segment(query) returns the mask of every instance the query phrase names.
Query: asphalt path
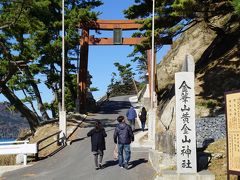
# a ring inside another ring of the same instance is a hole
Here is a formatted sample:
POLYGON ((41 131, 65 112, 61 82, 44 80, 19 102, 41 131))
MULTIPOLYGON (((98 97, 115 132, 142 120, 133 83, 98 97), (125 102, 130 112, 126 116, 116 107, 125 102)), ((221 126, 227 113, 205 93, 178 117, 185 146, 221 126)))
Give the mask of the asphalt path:
POLYGON ((122 96, 120 97, 111 98, 109 102, 104 103, 104 104, 98 113, 90 115, 84 123, 84 127, 79 129, 77 132, 77 138, 68 146, 64 148, 56 154, 31 166, 3 174, 2 179, 17 180, 21 179, 45 180, 127 180, 149 180, 154 179, 154 171, 148 161, 148 152, 143 150, 132 151, 129 169, 127 170, 119 167, 118 162, 113 160, 113 148, 114 150, 113 133, 117 123, 116 118, 119 115, 125 115, 130 105, 129 98, 131 96, 122 96), (95 170, 93 155, 92 156, 91 149, 90 138, 86 137, 87 132, 92 128, 95 120, 99 120, 103 123, 107 133, 106 144, 106 151, 104 151, 103 165, 103 169, 95 170))

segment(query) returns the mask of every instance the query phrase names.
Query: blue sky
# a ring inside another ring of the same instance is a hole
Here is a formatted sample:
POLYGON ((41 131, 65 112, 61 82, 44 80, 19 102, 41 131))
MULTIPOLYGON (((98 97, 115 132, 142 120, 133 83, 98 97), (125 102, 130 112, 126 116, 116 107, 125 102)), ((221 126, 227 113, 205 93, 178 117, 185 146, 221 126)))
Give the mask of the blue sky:
MULTIPOLYGON (((111 76, 112 72, 118 72, 113 64, 114 62, 118 62, 122 64, 130 63, 135 70, 136 65, 131 62, 131 58, 126 58, 132 51, 134 47, 128 46, 124 46, 116 45, 114 46, 89 46, 89 63, 88 67, 91 75, 93 76, 92 81, 92 87, 96 87, 100 90, 93 93, 96 100, 101 97, 107 92, 107 87, 110 83, 111 76)), ((99 19, 111 20, 116 19, 125 19, 122 11, 127 8, 134 3, 134 0, 102 0, 104 4, 100 7, 94 9, 103 13, 99 17, 99 19)), ((53 95, 44 85, 40 85, 39 88, 41 93, 44 93, 43 100, 45 102, 52 101, 53 95)), ((157 53, 157 62, 159 62, 164 54, 165 55, 170 46, 165 46, 161 51, 157 53)), ((102 35, 95 35, 97 37, 112 37, 112 32, 108 31, 101 31, 102 35)), ((132 31, 130 32, 124 32, 122 37, 131 37, 132 31)), ((7 100, 4 96, 0 94, 0 101, 7 100)), ((94 35, 92 30, 89 34, 94 35)), ((21 98, 21 93, 17 93, 21 98)), ((40 78, 45 78, 44 76, 40 78)), ((135 78, 137 79, 137 75, 135 78)))
MULTIPOLYGON (((90 46, 89 51, 89 70, 91 75, 93 76, 92 81, 93 82, 92 87, 98 87, 100 91, 94 92, 93 94, 96 99, 102 96, 106 93, 107 87, 110 83, 111 76, 112 72, 117 72, 117 71, 113 64, 114 62, 118 62, 122 64, 130 63, 135 70, 136 66, 136 62, 134 65, 130 60, 132 59, 126 57, 132 52, 133 48, 132 46, 122 46, 117 45, 113 46, 90 46)), ((123 10, 134 4, 134 0, 123 0, 125 1, 119 0, 103 0, 104 4, 100 7, 95 9, 102 12, 99 18, 100 19, 108 20, 125 19, 124 17, 123 10)), ((158 62, 167 51, 170 46, 165 46, 161 51, 157 53, 158 62)), ((112 32, 100 31, 102 32, 101 36, 104 37, 112 37, 112 32)), ((127 32, 123 32, 123 37, 131 37, 131 35, 134 31, 127 32)), ((138 79, 137 75, 135 78, 138 79)))
MULTIPOLYGON (((120 64, 124 64, 128 63, 132 64, 133 68, 136 66, 130 62, 130 58, 126 57, 132 52, 133 48, 130 46, 116 45, 114 46, 90 46, 89 51, 89 70, 91 75, 93 76, 92 81, 93 82, 92 87, 98 87, 99 91, 93 93, 94 97, 97 99, 104 95, 107 91, 107 87, 110 83, 111 76, 112 72, 118 72, 113 64, 115 62, 119 62, 120 64)), ((122 11, 127 8, 134 3, 134 0, 120 1, 122 0, 103 0, 104 3, 102 7, 96 8, 97 11, 101 11, 102 13, 98 19, 109 20, 125 19, 122 11)), ((113 33, 110 31, 99 31, 103 34, 95 36, 99 37, 112 37, 113 33)), ((125 31, 124 30, 123 37, 129 36, 130 38, 131 34, 125 31)))

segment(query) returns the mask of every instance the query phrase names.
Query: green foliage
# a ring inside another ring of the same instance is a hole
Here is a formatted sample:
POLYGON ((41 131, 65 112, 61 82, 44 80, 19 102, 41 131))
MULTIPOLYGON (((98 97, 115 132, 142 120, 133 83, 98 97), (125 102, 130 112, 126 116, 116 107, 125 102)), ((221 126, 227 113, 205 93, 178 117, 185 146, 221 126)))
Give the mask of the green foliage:
POLYGON ((140 83, 136 85, 138 85, 138 89, 141 90, 146 86, 146 83, 142 82, 140 83))
MULTIPOLYGON (((164 43, 168 40, 172 39, 183 32, 189 27, 193 26, 199 22, 204 21, 209 24, 209 18, 216 16, 223 15, 233 11, 232 5, 229 0, 221 0, 217 1, 209 0, 156 0, 155 3, 155 28, 154 32, 156 49, 161 48, 164 43)), ((148 38, 142 45, 136 45, 133 54, 134 55, 139 52, 141 53, 145 50, 151 48, 151 40, 152 18, 151 16, 152 12, 152 1, 144 0, 135 0, 135 4, 130 7, 124 11, 125 17, 131 19, 138 19, 142 25, 141 31, 135 34, 135 35, 148 38), (144 19, 140 21, 139 19, 144 19)), ((239 0, 232 0, 236 10, 239 9, 239 0)))
POLYGON ((135 62, 137 62, 137 69, 136 69, 139 75, 140 75, 140 79, 146 80, 147 66, 148 62, 147 64, 147 52, 145 51, 141 51, 141 53, 134 53, 134 52, 129 55, 128 57, 132 57, 134 58, 130 61, 135 62))
POLYGON ((207 100, 203 101, 197 104, 200 106, 202 106, 208 108, 214 108, 218 105, 216 101, 212 100, 207 100))
POLYGON ((133 86, 128 84, 126 85, 122 85, 117 83, 115 84, 114 84, 108 87, 112 88, 111 89, 111 97, 118 96, 133 94, 135 93, 133 86))
POLYGON ((119 73, 119 75, 121 79, 122 83, 126 84, 131 82, 133 77, 136 74, 132 72, 132 69, 130 64, 122 65, 119 63, 118 62, 114 63, 114 64, 117 69, 119 73))
POLYGON ((233 2, 232 3, 236 12, 236 13, 240 15, 240 0, 233 0, 233 2))
POLYGON ((65 95, 66 109, 69 113, 71 110, 71 112, 75 111, 75 106, 76 108, 75 103, 75 99, 72 98, 72 96, 71 92, 69 88, 66 88, 65 95))
MULTIPOLYGON (((0 4, 0 86, 2 82, 7 83, 7 86, 15 92, 20 90, 26 92, 26 97, 22 102, 29 102, 41 98, 36 92, 39 83, 44 83, 56 95, 55 98, 51 104, 43 103, 44 109, 50 109, 55 112, 58 107, 61 79, 61 56, 62 38, 61 40, 62 12, 61 1, 57 0, 22 0, 18 1, 1 1, 0 4), (39 78, 40 76, 45 78, 39 78)), ((80 34, 79 33, 77 27, 81 23, 86 23, 92 20, 96 20, 99 13, 97 12, 93 12, 92 9, 102 4, 101 0, 78 0, 74 1, 70 0, 65 0, 65 40, 66 78, 66 106, 67 110, 73 110, 75 106, 76 90, 76 70, 75 63, 72 63, 72 58, 69 58, 69 54, 75 51, 79 43, 80 34)), ((88 84, 90 87, 91 81, 91 77, 89 74, 89 80, 88 84)))
POLYGON ((136 74, 132 72, 132 69, 130 64, 122 65, 120 63, 116 62, 114 64, 118 71, 118 74, 114 72, 112 74, 111 83, 108 87, 109 91, 111 92, 111 96, 114 96, 123 95, 136 93, 135 92, 133 81, 133 76, 136 74))
POLYGON ((0 57, 1 64, 0 69, 0 77, 1 79, 7 74, 8 70, 8 68, 9 62, 5 60, 0 57))
POLYGON ((98 91, 100 90, 96 87, 91 87, 90 90, 91 92, 98 91))
POLYGON ((196 6, 197 2, 194 0, 175 0, 172 5, 173 11, 171 14, 173 16, 186 16, 186 18, 189 14, 191 16, 193 12, 193 10, 196 6))

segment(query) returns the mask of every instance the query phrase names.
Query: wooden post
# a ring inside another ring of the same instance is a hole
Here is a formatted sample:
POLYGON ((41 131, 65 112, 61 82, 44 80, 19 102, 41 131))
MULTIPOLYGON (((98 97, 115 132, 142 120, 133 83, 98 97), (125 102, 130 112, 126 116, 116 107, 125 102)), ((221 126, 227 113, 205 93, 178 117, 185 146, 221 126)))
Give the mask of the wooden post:
POLYGON ((88 58, 89 40, 89 29, 85 28, 83 28, 82 31, 82 35, 80 45, 81 43, 80 56, 80 65, 79 78, 79 82, 80 100, 79 104, 80 106, 80 111, 81 113, 85 113, 86 111, 86 104, 87 86, 87 78, 88 62, 88 58))

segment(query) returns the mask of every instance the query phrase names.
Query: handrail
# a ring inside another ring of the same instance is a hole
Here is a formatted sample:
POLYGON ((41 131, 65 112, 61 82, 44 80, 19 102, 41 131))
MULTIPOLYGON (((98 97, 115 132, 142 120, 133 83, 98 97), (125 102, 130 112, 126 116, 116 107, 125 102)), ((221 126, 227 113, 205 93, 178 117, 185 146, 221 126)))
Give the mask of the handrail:
POLYGON ((14 144, 27 143, 30 141, 28 140, 24 140, 26 141, 12 141, 0 142, 0 146, 2 144, 14 144))
POLYGON ((96 103, 97 106, 101 106, 103 102, 104 103, 107 99, 107 95, 105 95, 101 97, 96 103))
POLYGON ((57 142, 57 145, 60 145, 65 146, 66 145, 64 140, 66 137, 64 136, 60 138, 60 135, 61 131, 59 131, 46 137, 40 140, 36 143, 37 147, 37 153, 35 155, 35 160, 38 160, 39 158, 39 152, 48 147, 57 142), (57 135, 57 139, 56 140, 49 143, 43 147, 39 148, 40 142, 41 144, 44 140, 45 141, 50 138, 56 135, 57 135))
MULTIPOLYGON (((66 139, 68 139, 77 129, 81 124, 83 122, 79 123, 75 129, 73 131, 67 138, 64 133, 64 136, 60 138, 60 135, 61 131, 58 131, 40 140, 36 143, 37 147, 37 152, 35 156, 35 160, 38 160, 39 158, 39 152, 48 147, 52 145, 57 142, 57 145, 60 146, 60 145, 63 146, 61 147, 66 146, 66 139), (54 136, 57 136, 57 139, 53 141, 52 141, 44 146, 44 147, 39 148, 40 144, 50 138, 54 136)), ((86 119, 87 116, 86 115, 83 119, 83 120, 86 119)))
POLYGON ((139 102, 142 98, 146 90, 147 86, 146 83, 144 86, 139 92, 137 96, 138 96, 138 100, 139 102))
POLYGON ((73 135, 80 126, 82 123, 87 117, 87 114, 82 120, 79 124, 79 121, 78 124, 70 134, 68 135, 67 140, 73 135))
POLYGON ((57 132, 42 139, 37 142, 37 144, 38 144, 48 139, 53 136, 61 133, 61 131, 57 131, 57 132))

